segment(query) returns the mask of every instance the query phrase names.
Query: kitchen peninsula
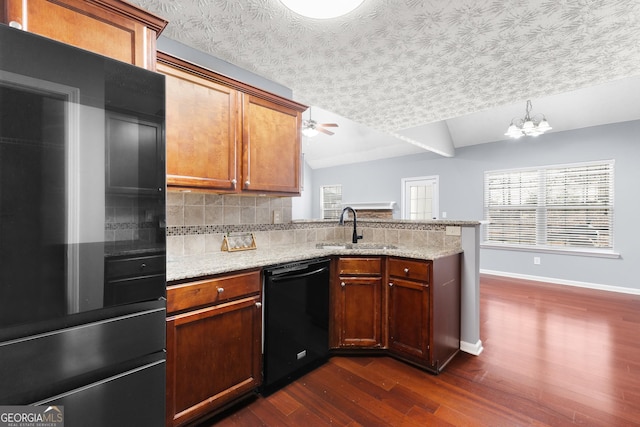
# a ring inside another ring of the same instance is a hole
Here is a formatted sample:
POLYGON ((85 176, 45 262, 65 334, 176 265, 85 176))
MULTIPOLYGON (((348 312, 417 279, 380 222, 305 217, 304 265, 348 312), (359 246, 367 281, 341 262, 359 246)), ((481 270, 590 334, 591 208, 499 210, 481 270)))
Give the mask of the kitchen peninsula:
MULTIPOLYGON (((465 328, 465 320, 473 326, 477 311, 473 303, 477 295, 477 237, 479 224, 474 221, 408 221, 364 219, 358 222, 359 231, 364 237, 358 244, 351 244, 351 227, 337 225, 335 221, 295 221, 285 224, 265 224, 254 226, 257 249, 234 252, 220 251, 224 235, 252 231, 242 225, 207 228, 206 232, 222 231, 209 238, 220 243, 217 250, 189 255, 169 253, 167 265, 167 352, 167 420, 170 425, 183 425, 218 412, 260 387, 262 363, 261 353, 263 296, 262 272, 265 267, 318 259, 331 259, 329 326, 329 344, 333 352, 381 351, 438 374, 459 350, 468 351, 460 334, 465 328), (226 349, 217 356, 212 356, 211 346, 226 349), (213 383, 204 378, 217 378, 213 383), (198 365, 197 360, 209 361, 198 365)), ((184 228, 167 233, 196 232, 200 230, 184 228)))

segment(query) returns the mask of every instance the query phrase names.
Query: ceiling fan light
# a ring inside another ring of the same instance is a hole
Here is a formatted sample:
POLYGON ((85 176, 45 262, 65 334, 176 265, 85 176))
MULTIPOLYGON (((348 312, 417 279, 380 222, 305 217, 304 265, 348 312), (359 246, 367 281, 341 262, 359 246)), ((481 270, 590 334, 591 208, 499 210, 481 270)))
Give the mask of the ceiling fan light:
POLYGON ((335 18, 346 14, 357 8, 364 0, 324 0, 320 1, 304 0, 280 0, 287 8, 300 15, 311 18, 320 19, 326 19, 335 18))
POLYGON ((313 137, 317 135, 319 133, 317 129, 310 127, 306 127, 302 129, 302 134, 307 137, 313 137))

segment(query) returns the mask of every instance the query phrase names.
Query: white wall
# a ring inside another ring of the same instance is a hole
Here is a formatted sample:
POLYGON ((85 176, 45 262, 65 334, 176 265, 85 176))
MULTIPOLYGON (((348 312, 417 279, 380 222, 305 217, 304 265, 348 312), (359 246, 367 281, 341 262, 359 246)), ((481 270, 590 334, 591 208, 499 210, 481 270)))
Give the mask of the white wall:
POLYGON ((583 256, 488 249, 481 249, 480 269, 553 279, 561 281, 629 288, 634 292, 640 292, 640 282, 636 278, 635 266, 640 264, 640 234, 636 229, 640 215, 640 191, 637 184, 640 180, 640 120, 571 131, 552 133, 535 138, 524 138, 517 141, 502 141, 457 149, 455 158, 445 158, 429 153, 330 168, 312 170, 313 194, 311 209, 315 218, 319 216, 318 196, 320 185, 343 184, 343 200, 351 202, 394 201, 401 202, 401 179, 414 176, 440 175, 440 210, 448 213, 446 219, 483 220, 483 173, 488 170, 558 164, 609 159, 615 159, 615 200, 614 249, 622 255, 619 259, 596 258, 583 256), (541 257, 541 265, 533 265, 533 255, 541 257))
POLYGON ((319 188, 314 194, 313 179, 313 172, 306 162, 304 164, 304 175, 300 197, 292 197, 292 219, 309 219, 314 217, 312 207, 314 196, 319 197, 319 188))

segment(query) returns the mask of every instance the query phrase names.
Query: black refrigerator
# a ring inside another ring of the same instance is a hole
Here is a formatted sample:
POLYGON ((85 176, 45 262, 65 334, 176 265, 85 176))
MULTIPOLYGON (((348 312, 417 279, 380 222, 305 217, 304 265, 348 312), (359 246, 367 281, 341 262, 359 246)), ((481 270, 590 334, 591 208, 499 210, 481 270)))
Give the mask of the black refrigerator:
POLYGON ((165 388, 165 152, 164 147, 165 87, 162 75, 0 24, 0 407, 28 405, 58 410, 66 427, 107 426, 164 426, 165 388))

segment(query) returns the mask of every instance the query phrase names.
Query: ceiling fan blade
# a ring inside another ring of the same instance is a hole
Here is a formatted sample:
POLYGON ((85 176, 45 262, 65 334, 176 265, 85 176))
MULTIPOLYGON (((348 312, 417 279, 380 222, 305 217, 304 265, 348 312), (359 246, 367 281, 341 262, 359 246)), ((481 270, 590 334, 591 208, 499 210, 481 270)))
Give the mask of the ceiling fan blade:
POLYGON ((334 123, 321 123, 323 124, 318 124, 318 126, 327 127, 338 127, 338 124, 334 123))
POLYGON ((334 135, 334 132, 332 132, 323 128, 323 127, 318 126, 316 129, 318 131, 328 135, 334 135))

